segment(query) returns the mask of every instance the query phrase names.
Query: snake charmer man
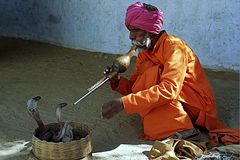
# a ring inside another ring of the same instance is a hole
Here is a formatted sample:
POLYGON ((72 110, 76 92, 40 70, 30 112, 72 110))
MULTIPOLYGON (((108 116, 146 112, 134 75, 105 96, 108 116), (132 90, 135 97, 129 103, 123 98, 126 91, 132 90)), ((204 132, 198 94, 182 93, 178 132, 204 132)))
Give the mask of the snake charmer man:
POLYGON ((134 70, 129 79, 123 77, 117 76, 111 79, 111 85, 112 89, 122 94, 122 98, 114 99, 105 103, 102 108, 102 114, 103 118, 109 119, 122 110, 127 114, 139 114, 143 122, 144 133, 140 138, 146 140, 160 140, 171 136, 177 133, 184 133, 184 131, 192 131, 195 126, 205 127, 209 132, 210 139, 213 145, 219 143, 239 143, 239 134, 237 129, 226 129, 223 123, 217 119, 217 115, 216 102, 212 88, 202 67, 199 60, 194 52, 183 40, 176 36, 168 34, 162 27, 164 21, 163 12, 156 7, 148 4, 137 2, 127 8, 125 20, 125 25, 130 32, 129 37, 133 42, 138 45, 139 51, 134 70))

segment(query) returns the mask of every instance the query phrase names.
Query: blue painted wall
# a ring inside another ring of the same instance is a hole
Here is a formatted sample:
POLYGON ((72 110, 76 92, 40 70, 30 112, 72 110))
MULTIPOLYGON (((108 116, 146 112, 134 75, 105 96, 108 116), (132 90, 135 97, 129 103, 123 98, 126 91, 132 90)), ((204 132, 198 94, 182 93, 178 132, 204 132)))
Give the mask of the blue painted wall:
MULTIPOLYGON (((128 38, 128 32, 124 25, 124 19, 126 7, 137 1, 129 0, 119 0, 115 1, 111 0, 0 0, 0 36, 17 37, 46 42, 72 48, 111 53, 118 54, 126 52, 130 46, 130 42, 128 38)), ((210 68, 240 70, 240 48, 238 43, 240 42, 240 33, 239 22, 240 16, 239 12, 240 8, 240 0, 183 0, 185 1, 173 0, 169 1, 165 0, 147 0, 143 2, 154 4, 163 10, 165 15, 165 23, 164 27, 168 32, 179 36, 186 41, 197 54, 203 65, 210 68)))

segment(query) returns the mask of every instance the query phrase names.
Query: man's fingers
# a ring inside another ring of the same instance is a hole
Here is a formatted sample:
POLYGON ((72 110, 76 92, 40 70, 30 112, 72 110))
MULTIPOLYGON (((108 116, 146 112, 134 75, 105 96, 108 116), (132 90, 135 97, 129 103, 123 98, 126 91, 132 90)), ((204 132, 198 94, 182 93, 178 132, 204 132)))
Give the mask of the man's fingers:
POLYGON ((102 116, 104 119, 108 119, 112 118, 115 114, 114 115, 115 110, 114 112, 114 106, 113 108, 112 103, 105 103, 102 107, 102 116))
POLYGON ((103 104, 102 109, 102 118, 109 119, 111 118, 118 113, 123 109, 121 102, 119 99, 114 99, 116 100, 113 100, 103 104))
POLYGON ((112 71, 112 67, 108 66, 107 65, 103 73, 106 74, 110 73, 112 71))
POLYGON ((107 118, 110 110, 109 109, 109 105, 111 104, 107 103, 104 103, 102 107, 102 116, 103 118, 107 118))
POLYGON ((113 117, 111 114, 106 114, 102 115, 103 119, 109 119, 113 117))
POLYGON ((111 118, 116 114, 117 114, 117 112, 113 110, 109 110, 109 112, 105 114, 104 115, 105 120, 106 119, 110 119, 111 118))
POLYGON ((109 119, 113 117, 112 113, 110 112, 112 111, 107 111, 109 112, 102 112, 102 118, 107 119, 109 119))
POLYGON ((114 108, 110 109, 112 110, 108 110, 108 111, 104 113, 103 111, 102 116, 104 119, 110 119, 111 118, 119 112, 120 111, 118 111, 114 108))

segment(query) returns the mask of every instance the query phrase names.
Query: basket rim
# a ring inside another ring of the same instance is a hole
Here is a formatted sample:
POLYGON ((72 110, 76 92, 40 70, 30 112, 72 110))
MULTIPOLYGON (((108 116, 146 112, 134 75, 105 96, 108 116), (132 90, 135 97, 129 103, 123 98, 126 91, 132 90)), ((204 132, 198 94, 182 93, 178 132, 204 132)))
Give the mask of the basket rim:
MULTIPOLYGON (((38 129, 38 127, 34 129, 32 138, 36 140, 37 141, 50 143, 48 144, 69 144, 78 142, 83 141, 92 137, 92 130, 84 123, 76 122, 72 122, 72 121, 68 123, 72 124, 73 123, 82 125, 86 126, 89 132, 86 136, 79 139, 80 140, 75 140, 68 142, 48 142, 45 140, 41 140, 37 137, 35 136, 36 132, 36 129, 38 129)), ((53 122, 55 123, 51 123, 45 124, 45 126, 53 124, 58 124, 58 122, 53 122)))

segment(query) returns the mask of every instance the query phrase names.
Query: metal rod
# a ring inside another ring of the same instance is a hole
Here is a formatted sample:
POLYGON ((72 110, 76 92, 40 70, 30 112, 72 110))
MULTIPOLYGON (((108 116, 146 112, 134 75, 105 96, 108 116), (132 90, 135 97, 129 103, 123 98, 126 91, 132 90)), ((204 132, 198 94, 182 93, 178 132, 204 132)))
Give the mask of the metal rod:
POLYGON ((104 80, 96 85, 94 85, 95 87, 94 88, 90 87, 93 89, 90 90, 76 101, 75 103, 74 101, 74 105, 78 104, 78 103, 89 95, 102 85, 107 82, 110 78, 108 77, 107 76, 104 80))
POLYGON ((87 89, 87 91, 89 91, 96 87, 96 86, 106 79, 107 76, 104 77, 94 84, 94 85, 87 89))

